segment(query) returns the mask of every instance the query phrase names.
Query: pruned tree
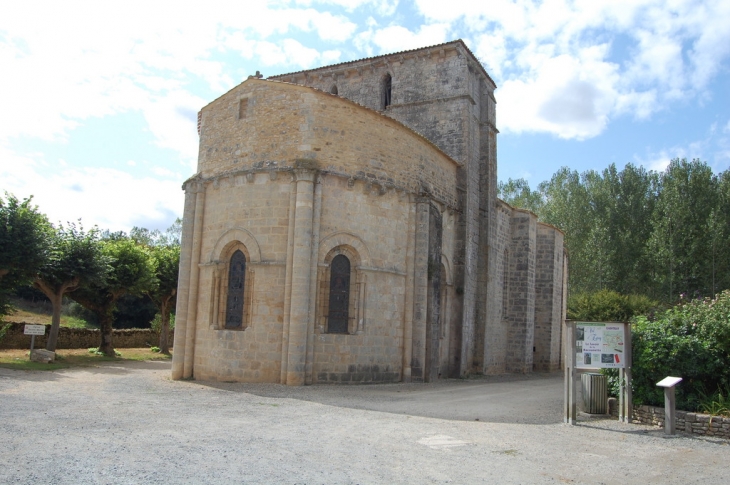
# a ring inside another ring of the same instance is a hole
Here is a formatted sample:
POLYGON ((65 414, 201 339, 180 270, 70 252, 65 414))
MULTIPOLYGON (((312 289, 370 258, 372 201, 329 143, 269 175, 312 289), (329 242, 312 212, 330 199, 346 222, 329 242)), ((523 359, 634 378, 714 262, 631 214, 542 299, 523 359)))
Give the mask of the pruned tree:
POLYGON ((29 284, 35 277, 39 269, 47 257, 52 228, 45 215, 39 212, 37 206, 31 205, 32 197, 21 200, 6 192, 4 199, 0 196, 0 316, 6 314, 9 309, 6 294, 18 286, 29 284))
POLYGON ((97 229, 85 233, 82 226, 71 223, 66 226, 60 226, 50 233, 48 254, 43 263, 37 271, 33 284, 48 297, 52 304, 53 311, 51 328, 46 347, 50 351, 55 351, 57 344, 63 297, 76 290, 82 285, 97 284, 104 280, 108 269, 107 259, 102 253, 97 229))
POLYGON ((176 294, 178 282, 178 278, 180 254, 180 245, 174 245, 172 246, 154 246, 150 248, 151 257, 154 263, 154 268, 156 281, 156 285, 151 289, 147 293, 152 301, 157 305, 160 315, 161 324, 159 346, 162 353, 169 354, 169 345, 168 338, 170 322, 170 314, 174 309, 176 302, 176 294))
POLYGON ((85 284, 69 295, 72 299, 94 313, 97 317, 100 328, 101 337, 99 351, 108 356, 114 356, 113 337, 113 315, 120 297, 127 294, 134 295, 140 295, 145 293, 155 286, 154 267, 153 262, 146 247, 138 244, 132 239, 115 234, 113 238, 101 241, 101 252, 108 262, 108 271, 104 279, 85 284))

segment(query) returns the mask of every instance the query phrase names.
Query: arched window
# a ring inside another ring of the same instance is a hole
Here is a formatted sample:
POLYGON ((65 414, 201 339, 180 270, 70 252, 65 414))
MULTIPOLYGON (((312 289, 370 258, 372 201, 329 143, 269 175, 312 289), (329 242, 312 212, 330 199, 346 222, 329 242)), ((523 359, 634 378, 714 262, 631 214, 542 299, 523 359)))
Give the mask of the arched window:
POLYGON ((231 257, 230 261, 228 277, 228 286, 226 307, 225 320, 225 327, 229 329, 241 328, 243 326, 244 314, 244 289, 246 270, 246 258, 241 250, 236 250, 231 257))
POLYGON ((334 257, 331 264, 330 271, 329 304, 327 323, 327 333, 348 333, 349 303, 350 283, 351 267, 349 259, 345 256, 341 254, 334 257))
POLYGON ((332 85, 331 90, 330 88, 330 93, 334 95, 338 95, 338 89, 336 85, 332 85))
POLYGON ((383 79, 382 94, 382 101, 381 106, 384 111, 391 103, 392 87, 392 79, 390 74, 386 74, 383 79))

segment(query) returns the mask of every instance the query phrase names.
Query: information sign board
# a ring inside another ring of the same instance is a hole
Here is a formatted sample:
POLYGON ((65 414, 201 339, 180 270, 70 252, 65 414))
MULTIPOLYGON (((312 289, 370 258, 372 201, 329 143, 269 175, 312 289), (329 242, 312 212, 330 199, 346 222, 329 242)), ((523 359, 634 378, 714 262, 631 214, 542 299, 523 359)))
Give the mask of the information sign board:
POLYGON ((24 327, 24 334, 27 335, 44 335, 45 333, 45 325, 38 325, 26 324, 24 327))
POLYGON ((626 323, 575 322, 575 335, 576 368, 590 369, 611 368, 625 368, 625 361, 626 323))

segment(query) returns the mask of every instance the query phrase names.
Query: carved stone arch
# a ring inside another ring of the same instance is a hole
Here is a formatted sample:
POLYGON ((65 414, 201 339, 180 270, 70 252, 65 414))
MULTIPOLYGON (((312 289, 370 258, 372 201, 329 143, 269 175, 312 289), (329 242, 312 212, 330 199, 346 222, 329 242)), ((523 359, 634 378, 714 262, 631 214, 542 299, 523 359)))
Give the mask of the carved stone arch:
POLYGON ((365 307, 367 276, 361 268, 370 264, 369 249, 358 237, 346 232, 337 232, 323 239, 320 243, 318 277, 318 289, 316 318, 319 333, 362 334, 365 329, 365 307), (345 261, 345 274, 339 274, 345 261), (346 281, 344 289, 338 282, 346 281), (333 318, 340 320, 335 326, 333 318), (339 300, 337 306, 332 303, 339 300), (335 317, 334 310, 339 314, 335 317))
POLYGON ((444 267, 446 279, 446 285, 451 286, 453 283, 453 278, 452 273, 451 264, 447 256, 442 253, 441 256, 441 263, 444 267))
POLYGON ((249 262, 256 263, 261 262, 261 255, 259 245, 254 236, 247 230, 243 228, 232 228, 225 232, 217 241, 209 257, 209 262, 224 261, 230 256, 229 251, 232 255, 232 247, 241 245, 244 247, 243 251, 249 262))
POLYGON ((369 250, 363 241, 358 237, 350 233, 342 231, 331 234, 321 240, 319 246, 318 262, 325 263, 329 253, 335 248, 340 247, 350 247, 357 256, 359 260, 355 265, 368 267, 370 264, 370 255, 369 250))

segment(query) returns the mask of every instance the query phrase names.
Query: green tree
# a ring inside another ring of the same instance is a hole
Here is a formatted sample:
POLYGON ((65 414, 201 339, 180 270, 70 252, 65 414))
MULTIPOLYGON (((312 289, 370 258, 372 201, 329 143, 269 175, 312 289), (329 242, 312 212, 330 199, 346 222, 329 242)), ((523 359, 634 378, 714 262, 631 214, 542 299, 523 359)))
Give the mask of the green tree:
POLYGON ((651 221, 656 199, 656 174, 629 164, 620 173, 613 164, 602 172, 601 176, 593 175, 587 189, 594 212, 594 225, 593 238, 600 237, 600 242, 592 244, 597 248, 596 259, 601 265, 600 287, 626 294, 646 292, 651 283, 649 276, 650 268, 646 255, 646 246, 651 234, 651 221))
POLYGON ((538 188, 544 202, 539 214, 541 220, 557 227, 566 233, 565 245, 568 251, 570 269, 569 274, 569 283, 571 290, 586 291, 594 291, 600 288, 593 271, 594 265, 594 249, 591 245, 591 241, 595 241, 594 226, 594 212, 591 206, 591 202, 582 177, 576 172, 564 167, 554 174, 550 181, 542 182, 538 188))
POLYGON ((153 261, 154 273, 156 280, 156 284, 147 293, 152 301, 155 303, 159 311, 161 322, 159 348, 162 353, 169 354, 169 347, 168 336, 170 324, 170 314, 174 309, 176 302, 175 296, 177 291, 180 255, 180 245, 173 245, 171 246, 153 246, 151 249, 151 257, 153 261))
POLYGON ((155 246, 180 246, 180 242, 182 231, 182 218, 177 218, 170 227, 163 232, 156 229, 151 231, 149 229, 136 226, 131 229, 129 237, 139 243, 150 247, 155 246))
POLYGON ((652 235, 648 244, 649 254, 654 265, 653 276, 661 296, 668 301, 676 301, 681 293, 692 297, 711 295, 712 289, 713 237, 716 233, 712 219, 717 217, 716 209, 719 202, 719 187, 717 178, 707 164, 698 160, 689 161, 673 159, 666 171, 661 176, 658 196, 652 220, 652 235))
POLYGON ((498 182, 498 193, 500 198, 512 206, 515 207, 529 210, 539 216, 544 204, 540 192, 531 190, 528 182, 524 178, 514 179, 509 178, 507 182, 498 182))
POLYGON ((140 295, 145 293, 155 286, 154 268, 152 260, 146 248, 127 237, 122 237, 117 234, 112 239, 101 240, 101 252, 108 261, 109 269, 104 280, 98 280, 82 286, 68 296, 83 306, 94 313, 97 317, 101 332, 99 351, 108 356, 114 356, 113 337, 113 315, 119 298, 125 295, 140 295))
POLYGON ((60 322, 61 304, 64 296, 76 290, 83 285, 98 284, 104 280, 108 268, 107 259, 102 253, 97 229, 85 233, 81 226, 71 223, 66 226, 60 226, 51 233, 48 253, 45 260, 38 270, 33 284, 48 297, 52 304, 53 309, 52 322, 46 348, 51 351, 56 350, 60 322))
POLYGON ((38 270, 48 256, 49 242, 49 237, 52 232, 52 228, 45 215, 39 212, 37 207, 31 204, 32 197, 21 200, 6 192, 4 199, 0 196, 0 317, 10 310, 7 298, 7 293, 19 286, 31 283, 35 277, 38 270))

